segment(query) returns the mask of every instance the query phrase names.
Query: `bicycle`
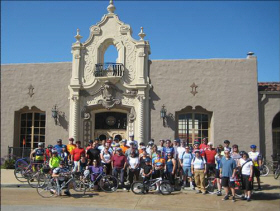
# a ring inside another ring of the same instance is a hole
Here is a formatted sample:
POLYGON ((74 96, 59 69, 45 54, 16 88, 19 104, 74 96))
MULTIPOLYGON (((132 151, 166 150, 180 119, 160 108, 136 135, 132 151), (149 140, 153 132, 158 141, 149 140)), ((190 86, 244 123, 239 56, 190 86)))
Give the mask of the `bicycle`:
POLYGON ((274 173, 274 178, 277 179, 278 179, 278 178, 280 175, 280 160, 278 160, 277 167, 274 173))
POLYGON ((20 158, 16 160, 15 165, 15 169, 18 168, 23 168, 28 166, 30 162, 30 158, 28 157, 24 157, 26 158, 20 158))
POLYGON ((33 166, 36 165, 37 165, 37 169, 40 170, 41 166, 42 168, 43 163, 39 163, 31 162, 31 163, 27 165, 28 166, 23 165, 19 167, 15 168, 14 173, 15 176, 18 181, 23 182, 27 182, 29 177, 31 177, 31 176, 33 172, 33 166))
POLYGON ((96 183, 97 183, 100 188, 104 191, 108 193, 110 193, 115 192, 118 188, 119 180, 115 177, 111 175, 105 175, 106 169, 105 167, 101 173, 91 173, 87 174, 83 180, 85 187, 84 192, 86 192, 88 188, 89 189, 93 189, 96 183), (91 175, 95 176, 97 177, 93 180, 91 179, 91 175))
MULTIPOLYGON (((84 192, 85 186, 83 182, 79 180, 77 180, 74 174, 75 173, 70 173, 70 178, 66 181, 64 181, 60 186, 59 181, 59 179, 57 178, 49 177, 49 176, 45 178, 44 184, 40 186, 38 185, 36 188, 37 192, 41 197, 46 198, 50 198, 56 196, 60 196, 62 192, 63 189, 69 185, 71 186, 74 191, 79 192, 84 192)), ((60 176, 69 176, 69 174, 67 174, 63 173, 65 174, 60 174, 60 176)))
POLYGON ((213 170, 209 170, 209 173, 206 180, 205 179, 206 184, 205 187, 207 192, 211 194, 215 194, 215 190, 218 188, 217 185, 217 178, 215 176, 215 172, 213 170))
POLYGON ((134 194, 143 194, 147 193, 151 190, 156 190, 156 185, 159 181, 160 184, 159 189, 162 195, 167 195, 171 194, 172 190, 171 184, 167 180, 163 180, 160 176, 159 178, 153 179, 150 180, 145 182, 137 181, 133 182, 131 185, 131 189, 134 194))
POLYGON ((45 178, 49 176, 50 178, 51 176, 51 168, 45 163, 38 171, 30 173, 27 180, 30 187, 35 188, 38 186, 41 187, 45 182, 45 178))

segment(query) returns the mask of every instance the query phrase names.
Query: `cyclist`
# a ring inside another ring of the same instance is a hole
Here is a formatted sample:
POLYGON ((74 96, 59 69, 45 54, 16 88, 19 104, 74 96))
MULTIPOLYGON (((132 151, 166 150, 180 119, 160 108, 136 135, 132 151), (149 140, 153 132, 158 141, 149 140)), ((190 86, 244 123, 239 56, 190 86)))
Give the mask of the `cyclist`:
MULTIPOLYGON (((53 172, 52 177, 57 179, 56 180, 56 181, 59 186, 61 186, 63 182, 67 182, 68 178, 70 172, 68 168, 65 168, 65 163, 62 161, 60 161, 59 166, 53 170, 53 172)), ((71 196, 69 189, 69 187, 67 183, 66 190, 65 192, 64 190, 65 195, 70 196, 71 196)), ((55 191, 51 191, 54 193, 55 193, 55 191)))
MULTIPOLYGON (((166 159, 162 158, 162 154, 161 151, 157 151, 157 157, 155 158, 153 158, 152 162, 154 170, 153 175, 153 179, 155 179, 161 177, 163 178, 164 169, 165 165, 165 160, 166 159)), ((156 184, 157 188, 157 192, 159 193, 160 192, 159 188, 160 184, 158 181, 156 184)))
POLYGON ((206 162, 204 158, 204 157, 201 156, 201 154, 200 150, 196 150, 195 152, 195 156, 192 160, 191 164, 192 174, 194 175, 195 183, 198 189, 197 193, 203 193, 204 196, 206 194, 205 181, 206 166, 206 162))
POLYGON ((73 151, 72 149, 71 158, 71 162, 75 164, 74 165, 73 172, 76 172, 77 171, 78 163, 80 159, 82 154, 86 155, 85 154, 85 152, 84 148, 81 147, 81 141, 76 141, 76 147, 73 151))
POLYGON ((262 169, 260 169, 262 165, 262 155, 258 152, 256 150, 256 145, 251 145, 250 148, 251 148, 251 152, 248 153, 250 159, 252 159, 254 165, 253 168, 253 173, 254 175, 257 179, 258 186, 258 190, 261 190, 260 181, 260 170, 262 169))
POLYGON ((184 188, 186 185, 186 181, 188 176, 190 182, 190 186, 194 191, 194 187, 192 181, 191 163, 193 156, 191 152, 190 154, 190 150, 189 146, 186 146, 185 149, 185 153, 184 151, 180 157, 179 156, 179 161, 181 166, 183 170, 183 184, 184 188))
POLYGON ((64 145, 62 144, 62 140, 60 139, 57 140, 57 145, 54 146, 54 149, 57 151, 58 155, 59 156, 60 156, 62 152, 62 148, 65 147, 66 149, 66 145, 64 145))
POLYGON ((194 147, 192 151, 193 157, 195 157, 195 151, 200 151, 200 156, 205 158, 205 153, 204 149, 200 149, 199 146, 200 146, 200 142, 197 140, 195 140, 194 143, 194 147))
POLYGON ((239 152, 238 145, 234 144, 232 147, 231 157, 236 161, 236 164, 238 164, 238 162, 241 157, 240 153, 239 152))
POLYGON ((226 194, 223 200, 228 200, 229 198, 229 188, 231 189, 232 195, 232 201, 235 202, 235 191, 234 186, 235 188, 235 182, 234 178, 235 178, 236 167, 236 163, 230 156, 230 152, 228 148, 227 147, 224 151, 225 156, 221 159, 220 172, 220 177, 222 177, 222 186, 224 187, 226 194))
POLYGON ((242 188, 244 191, 244 193, 243 200, 247 200, 249 202, 251 199, 250 200, 252 187, 253 168, 253 163, 249 156, 245 151, 242 156, 243 157, 239 159, 239 164, 237 164, 241 167, 242 183, 242 188))
POLYGON ((101 163, 101 164, 106 166, 106 174, 110 174, 111 170, 111 164, 112 154, 109 152, 108 148, 105 147, 103 151, 103 152, 100 153, 101 163))
POLYGON ((176 160, 174 159, 172 154, 170 153, 168 153, 167 156, 168 157, 166 161, 165 170, 165 174, 168 179, 170 182, 170 183, 173 187, 174 189, 175 182, 175 178, 176 164, 176 160))
POLYGON ((134 175, 136 178, 137 181, 139 177, 139 158, 137 157, 136 156, 135 152, 131 152, 130 156, 127 159, 128 166, 129 172, 129 180, 130 186, 133 182, 134 175))
POLYGON ((213 147, 213 143, 212 142, 208 142, 208 146, 206 150, 205 148, 205 156, 207 164, 206 165, 207 173, 208 177, 210 173, 211 172, 215 173, 216 164, 215 163, 215 159, 216 151, 213 147))
POLYGON ((112 163, 113 174, 117 179, 119 174, 120 174, 121 185, 124 191, 125 190, 127 189, 124 186, 124 173, 126 168, 127 162, 127 158, 124 154, 123 156, 122 150, 123 149, 119 148, 116 150, 117 152, 114 156, 113 154, 111 165, 112 163))
POLYGON ((32 160, 34 155, 34 162, 35 164, 33 166, 33 171, 35 171, 37 169, 38 165, 43 164, 43 163, 45 159, 45 149, 43 147, 43 143, 39 142, 41 143, 38 143, 38 148, 34 149, 30 154, 30 160, 32 160))
POLYGON ((127 140, 126 139, 122 139, 120 142, 120 148, 121 148, 123 153, 125 154, 127 152, 125 151, 129 149, 129 146, 125 145, 127 144, 127 140))
POLYGON ((229 150, 230 153, 232 150, 230 146, 230 141, 228 140, 224 140, 224 152, 225 150, 229 150))
POLYGON ((166 146, 163 150, 162 153, 163 151, 163 156, 166 160, 167 158, 167 154, 170 153, 174 156, 175 152, 174 147, 171 146, 171 140, 167 139, 166 142, 166 146))
POLYGON ((144 178, 143 177, 143 182, 148 182, 150 180, 153 170, 153 168, 151 164, 151 160, 148 156, 145 160, 145 165, 144 165, 142 170, 142 174, 144 178))
POLYGON ((207 148, 208 150, 208 145, 209 147, 208 143, 208 139, 207 138, 203 138, 202 141, 201 145, 200 143, 199 149, 201 149, 205 151, 207 148))
POLYGON ((221 196, 222 195, 221 190, 221 183, 220 170, 221 160, 223 157, 224 156, 220 153, 222 152, 221 148, 217 148, 216 151, 217 152, 215 156, 215 161, 216 167, 215 176, 217 183, 218 190, 217 192, 217 196, 221 196))
POLYGON ((71 158, 71 154, 72 150, 76 148, 76 145, 74 143, 74 138, 69 138, 69 143, 67 145, 67 151, 69 154, 69 159, 68 157, 69 161, 71 158))
POLYGON ((52 156, 52 152, 53 146, 52 145, 48 145, 46 151, 46 160, 49 161, 49 160, 52 156))
POLYGON ((61 161, 62 161, 60 157, 58 157, 58 154, 56 150, 52 150, 52 156, 49 161, 49 165, 52 170, 58 167, 59 167, 60 160, 61 161))
POLYGON ((157 146, 157 149, 161 151, 163 151, 164 147, 165 149, 164 143, 165 145, 165 140, 161 139, 160 139, 159 143, 160 141, 160 145, 157 146))

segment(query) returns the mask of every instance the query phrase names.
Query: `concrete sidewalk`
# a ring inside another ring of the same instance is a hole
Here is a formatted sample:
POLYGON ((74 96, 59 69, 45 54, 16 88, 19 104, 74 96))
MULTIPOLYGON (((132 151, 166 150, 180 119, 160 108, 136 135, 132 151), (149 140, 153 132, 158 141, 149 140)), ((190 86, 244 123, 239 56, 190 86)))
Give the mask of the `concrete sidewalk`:
POLYGON ((1 169, 1 187, 19 188, 28 188, 30 187, 28 183, 26 182, 20 182, 15 178, 14 174, 14 170, 12 169, 1 169))

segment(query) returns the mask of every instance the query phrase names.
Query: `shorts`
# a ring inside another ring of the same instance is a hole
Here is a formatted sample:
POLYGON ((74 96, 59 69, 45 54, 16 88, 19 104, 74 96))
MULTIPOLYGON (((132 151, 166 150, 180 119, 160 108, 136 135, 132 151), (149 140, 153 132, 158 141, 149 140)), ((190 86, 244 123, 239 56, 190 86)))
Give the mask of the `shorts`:
POLYGON ((183 175, 186 176, 191 177, 192 176, 191 167, 189 167, 183 166, 183 175))
POLYGON ((215 169, 215 178, 220 178, 220 169, 215 169))
POLYGON ((252 180, 250 183, 249 178, 251 176, 247 175, 242 175, 242 189, 248 191, 249 191, 253 189, 252 184, 252 180))
POLYGON ((154 170, 153 175, 152 173, 152 177, 153 179, 161 177, 163 178, 163 175, 164 171, 162 170, 154 170))
POLYGON ((230 178, 228 177, 222 177, 221 185, 224 187, 228 187, 233 188, 235 187, 235 182, 234 181, 230 181, 230 178))
POLYGON ((253 175, 256 177, 260 177, 260 171, 258 167, 254 166, 253 167, 253 175))

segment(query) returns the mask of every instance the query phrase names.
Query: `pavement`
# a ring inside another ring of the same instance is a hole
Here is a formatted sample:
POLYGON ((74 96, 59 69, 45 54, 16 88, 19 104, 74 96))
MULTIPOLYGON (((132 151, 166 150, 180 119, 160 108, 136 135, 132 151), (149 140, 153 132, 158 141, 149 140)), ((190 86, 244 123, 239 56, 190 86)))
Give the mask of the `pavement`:
POLYGON ((167 196, 151 193, 143 195, 136 195, 130 192, 119 190, 113 193, 95 192, 90 192, 85 195, 79 194, 72 192, 72 197, 62 196, 48 199, 40 197, 37 193, 35 189, 30 188, 28 184, 17 181, 13 174, 13 170, 9 170, 1 169, 1 210, 8 211, 17 210, 28 210, 33 211, 37 210, 42 211, 49 210, 54 208, 58 211, 73 211, 78 209, 81 211, 88 209, 109 211, 114 210, 176 210, 226 210, 251 211, 249 210, 258 211, 273 211, 280 210, 280 180, 275 180, 272 176, 262 177, 261 178, 263 190, 259 191, 254 191, 251 202, 239 200, 233 203, 231 200, 223 201, 221 196, 219 197, 215 195, 207 194, 208 195, 195 194, 195 191, 185 190, 175 192, 167 196))

